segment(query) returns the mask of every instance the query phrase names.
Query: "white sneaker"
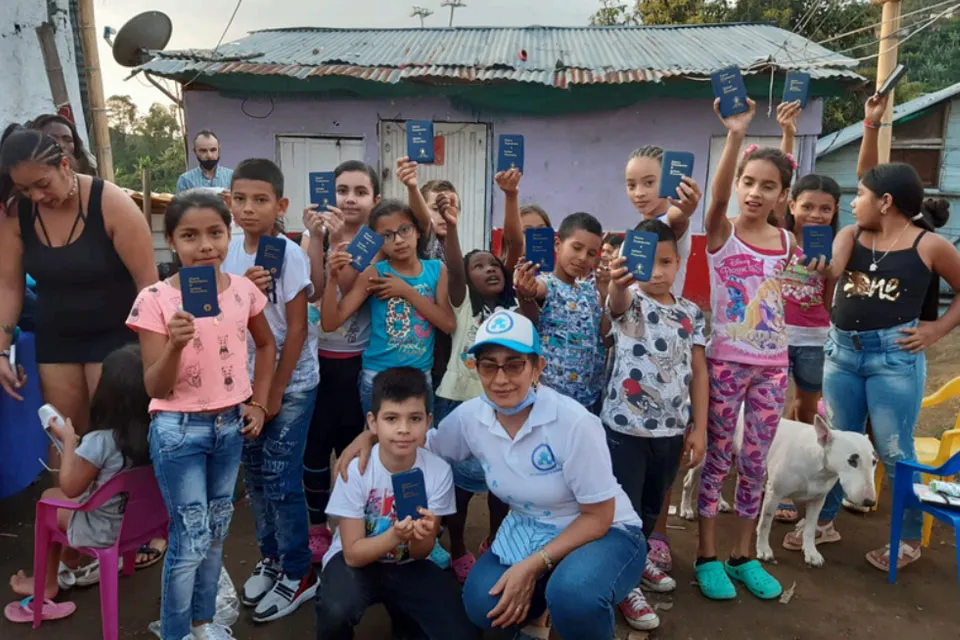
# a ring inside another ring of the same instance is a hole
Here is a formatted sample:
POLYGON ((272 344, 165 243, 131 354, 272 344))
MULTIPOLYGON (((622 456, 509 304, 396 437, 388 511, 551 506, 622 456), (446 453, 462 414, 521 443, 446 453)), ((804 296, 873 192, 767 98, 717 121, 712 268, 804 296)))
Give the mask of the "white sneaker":
POLYGON ((320 583, 318 576, 312 569, 302 579, 289 578, 282 572, 271 590, 261 599, 252 616, 253 621, 257 623, 269 622, 285 616, 293 612, 304 602, 314 598, 320 583))
POLYGON ((655 629, 659 626, 660 622, 659 617, 652 607, 649 606, 643 593, 639 588, 635 588, 628 595, 625 600, 618 605, 619 608, 629 626, 636 630, 647 631, 655 629))
POLYGON ((198 627, 194 627, 191 631, 192 640, 232 640, 234 637, 230 628, 214 623, 208 623, 198 627))
POLYGON ((258 562, 251 577, 245 582, 240 594, 240 601, 246 606, 256 606, 274 586, 281 573, 279 561, 267 558, 258 562))

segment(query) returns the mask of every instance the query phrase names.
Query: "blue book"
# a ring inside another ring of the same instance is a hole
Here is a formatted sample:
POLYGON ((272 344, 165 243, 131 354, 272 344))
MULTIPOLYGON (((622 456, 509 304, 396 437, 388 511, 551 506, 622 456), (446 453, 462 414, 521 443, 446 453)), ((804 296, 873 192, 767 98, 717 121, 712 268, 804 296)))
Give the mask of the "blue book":
POLYGON ((800 101, 801 108, 806 108, 810 78, 809 74, 797 71, 789 71, 786 76, 783 95, 783 102, 788 103, 800 101))
POLYGON ((397 520, 401 521, 408 517, 415 520, 421 517, 417 509, 423 507, 425 510, 428 506, 423 471, 417 467, 406 471, 392 474, 392 481, 394 496, 394 502, 397 520))
POLYGON ((640 282, 648 282, 652 276, 656 254, 657 245, 659 240, 657 234, 651 232, 630 230, 626 234, 621 254, 626 258, 626 266, 633 277, 640 282))
POLYGON ((432 121, 420 121, 412 120, 406 122, 407 144, 407 154, 410 160, 422 164, 432 164, 434 161, 434 126, 432 121))
POLYGON ((336 197, 335 176, 334 172, 309 172, 310 203, 318 206, 320 210, 325 210, 326 206, 336 205, 336 197))
POLYGON ((521 135, 501 135, 499 138, 497 166, 496 172, 498 173, 514 169, 518 169, 522 174, 524 165, 524 137, 521 135))
POLYGON ((184 267, 179 270, 180 285, 183 310, 196 318, 215 317, 219 315, 220 311, 218 302, 217 279, 217 271, 213 266, 205 265, 204 266, 184 267))
POLYGON ((802 232, 802 250, 804 255, 808 261, 817 259, 823 256, 829 264, 832 259, 833 231, 830 225, 808 225, 803 227, 802 232))
POLYGON ((282 237, 261 236, 259 240, 255 261, 255 265, 263 268, 268 271, 274 280, 278 279, 282 275, 286 246, 286 240, 282 237))
POLYGON ((711 78, 715 97, 720 99, 719 109, 721 117, 725 118, 730 116, 748 111, 747 96, 746 88, 739 67, 730 67, 712 73, 711 78))
POLYGON ((529 228, 525 230, 525 253, 526 261, 539 265, 539 272, 553 272, 555 267, 555 234, 554 229, 547 227, 541 228, 529 228))
POLYGON ((346 250, 352 257, 351 266, 360 272, 366 269, 373 261, 383 244, 383 238, 367 226, 362 226, 358 231, 355 237, 348 246, 346 250))
POLYGON ((671 151, 664 151, 662 158, 662 168, 659 186, 659 198, 678 198, 677 190, 681 183, 684 176, 691 177, 694 163, 694 154, 689 152, 671 151))

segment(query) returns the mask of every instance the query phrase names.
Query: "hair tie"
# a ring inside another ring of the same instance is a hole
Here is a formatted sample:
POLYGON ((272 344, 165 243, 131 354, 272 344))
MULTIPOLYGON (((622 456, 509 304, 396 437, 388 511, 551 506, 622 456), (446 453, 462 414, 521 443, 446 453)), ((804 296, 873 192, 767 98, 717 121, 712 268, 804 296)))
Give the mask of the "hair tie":
POLYGON ((793 171, 796 172, 798 168, 798 164, 794 157, 791 153, 786 153, 788 154, 785 154, 791 165, 793 171))
POLYGON ((760 148, 758 144, 752 144, 745 149, 743 153, 743 158, 746 158, 760 148))
POLYGON ((911 221, 920 221, 924 219, 924 215, 921 211, 920 213, 918 213, 912 217, 911 216, 911 221))

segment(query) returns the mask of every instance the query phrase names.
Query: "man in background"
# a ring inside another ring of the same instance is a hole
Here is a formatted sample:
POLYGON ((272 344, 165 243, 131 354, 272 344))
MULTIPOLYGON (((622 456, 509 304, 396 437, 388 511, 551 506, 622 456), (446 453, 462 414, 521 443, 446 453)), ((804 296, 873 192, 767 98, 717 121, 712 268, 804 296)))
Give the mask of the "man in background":
POLYGON ((213 189, 218 192, 230 188, 233 170, 219 165, 220 157, 220 145, 219 140, 215 133, 209 130, 202 130, 194 137, 194 150, 199 166, 180 175, 177 182, 177 193, 190 189, 199 188, 213 189))

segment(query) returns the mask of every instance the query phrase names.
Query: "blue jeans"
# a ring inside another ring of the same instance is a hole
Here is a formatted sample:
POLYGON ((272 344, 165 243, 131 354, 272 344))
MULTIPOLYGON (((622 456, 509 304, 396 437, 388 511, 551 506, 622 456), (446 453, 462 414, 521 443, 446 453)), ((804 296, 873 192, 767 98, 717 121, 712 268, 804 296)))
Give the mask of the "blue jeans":
MULTIPOLYGON (((371 410, 374 377, 380 372, 368 369, 362 369, 360 376, 359 385, 361 402, 364 418, 371 410)), ((424 371, 427 389, 427 407, 428 413, 433 413, 433 407, 432 376, 430 371, 424 371)))
MULTIPOLYGON (((897 461, 917 461, 914 446, 914 431, 921 406, 926 374, 925 353, 913 354, 902 349, 895 341, 904 336, 900 329, 917 325, 913 322, 882 330, 849 333, 832 327, 824 348, 825 354, 823 389, 825 405, 833 428, 864 433, 868 416, 871 422, 874 442, 885 469, 887 479, 891 488, 897 461)), ((904 512, 902 539, 911 542, 921 540, 922 511, 909 509, 904 512)), ((835 520, 843 495, 839 482, 828 496, 820 517, 824 521, 835 520)))
POLYGON ((191 633, 191 621, 206 621, 214 618, 218 583, 222 565, 223 543, 227 535, 233 512, 233 494, 240 464, 243 439, 241 435, 242 415, 238 406, 215 413, 204 414, 196 413, 156 412, 152 418, 149 437, 151 460, 170 517, 169 544, 164 563, 162 579, 161 626, 162 640, 181 640, 191 633))
POLYGON ((301 579, 310 571, 312 556, 309 547, 309 521, 303 485, 303 459, 309 427, 316 399, 316 387, 308 391, 284 394, 279 414, 266 423, 260 437, 245 441, 242 458, 245 469, 244 482, 250 496, 261 557, 280 560, 283 572, 290 578, 301 579))
MULTIPOLYGON (((539 617, 549 608, 552 624, 559 637, 580 640, 610 640, 614 637, 615 621, 614 609, 640 581, 643 572, 647 550, 646 542, 639 528, 634 527, 627 530, 612 526, 603 537, 579 547, 566 556, 552 572, 540 578, 535 587, 529 614, 531 620, 539 617)), ((493 552, 488 551, 478 559, 463 588, 463 600, 468 616, 474 624, 482 629, 490 629, 492 621, 486 616, 497 604, 499 597, 488 595, 492 588, 509 567, 502 564, 493 552)))

